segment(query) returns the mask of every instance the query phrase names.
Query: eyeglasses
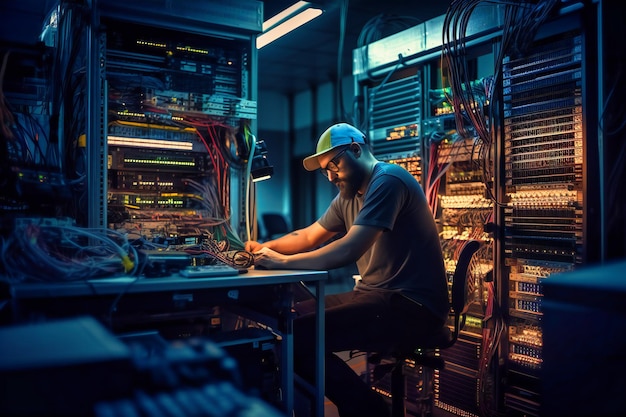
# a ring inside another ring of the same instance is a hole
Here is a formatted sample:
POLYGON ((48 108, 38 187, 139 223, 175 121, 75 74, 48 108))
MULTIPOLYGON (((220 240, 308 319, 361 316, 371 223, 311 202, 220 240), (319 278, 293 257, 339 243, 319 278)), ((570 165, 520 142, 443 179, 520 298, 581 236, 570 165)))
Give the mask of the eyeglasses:
POLYGON ((322 168, 318 171, 325 177, 328 178, 328 173, 331 172, 338 172, 339 168, 337 164, 342 156, 349 148, 350 147, 346 147, 338 153, 330 160, 326 166, 326 168, 322 168))

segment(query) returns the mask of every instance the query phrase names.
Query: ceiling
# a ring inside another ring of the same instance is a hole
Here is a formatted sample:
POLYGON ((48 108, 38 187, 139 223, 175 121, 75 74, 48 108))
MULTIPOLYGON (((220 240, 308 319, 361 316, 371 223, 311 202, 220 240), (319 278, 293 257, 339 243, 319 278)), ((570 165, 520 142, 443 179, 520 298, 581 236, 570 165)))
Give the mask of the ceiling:
MULTIPOLYGON (((293 94, 323 83, 336 82, 339 66, 344 76, 352 74, 352 51, 363 44, 358 41, 374 40, 387 36, 435 17, 445 14, 452 0, 330 0, 320 1, 310 0, 320 5, 324 12, 321 16, 259 50, 258 55, 259 90, 269 90, 284 94, 293 94), (341 22, 342 10, 346 10, 343 42, 342 37, 341 22), (343 51, 339 62, 339 51, 342 46, 343 51)), ((295 2, 297 0, 265 0, 264 5, 264 20, 268 19, 295 2)))

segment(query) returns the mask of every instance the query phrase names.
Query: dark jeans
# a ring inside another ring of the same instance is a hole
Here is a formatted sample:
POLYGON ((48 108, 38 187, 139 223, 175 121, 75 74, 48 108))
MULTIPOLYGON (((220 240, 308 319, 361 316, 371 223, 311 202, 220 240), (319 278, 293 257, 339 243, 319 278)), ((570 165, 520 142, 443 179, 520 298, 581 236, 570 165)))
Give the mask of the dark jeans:
MULTIPOLYGON (((361 291, 355 290, 349 292, 325 296, 325 348, 326 352, 325 385, 325 395, 337 406, 340 416, 371 417, 384 417, 389 415, 388 406, 381 396, 377 394, 353 371, 351 367, 333 352, 356 350, 365 352, 384 351, 407 339, 415 332, 431 332, 443 324, 440 320, 420 305, 397 293, 386 291, 361 291)), ((299 315, 294 322, 295 370, 298 375, 312 383, 314 379, 315 365, 314 361, 315 331, 314 299, 296 303, 296 310, 299 315)))

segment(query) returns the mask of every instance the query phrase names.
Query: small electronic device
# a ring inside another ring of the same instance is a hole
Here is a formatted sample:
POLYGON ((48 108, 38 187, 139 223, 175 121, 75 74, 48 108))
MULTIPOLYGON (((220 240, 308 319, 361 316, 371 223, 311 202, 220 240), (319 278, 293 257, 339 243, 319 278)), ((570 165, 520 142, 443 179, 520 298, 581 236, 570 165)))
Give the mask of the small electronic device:
POLYGON ((239 270, 231 266, 224 264, 211 264, 213 265, 208 265, 190 266, 186 268, 179 271, 180 275, 189 278, 219 277, 237 275, 241 272, 239 270))
POLYGON ((143 270, 144 275, 148 278, 155 278, 168 276, 175 272, 185 268, 191 264, 192 257, 183 251, 165 250, 143 250, 141 251, 145 258, 145 266, 143 270))

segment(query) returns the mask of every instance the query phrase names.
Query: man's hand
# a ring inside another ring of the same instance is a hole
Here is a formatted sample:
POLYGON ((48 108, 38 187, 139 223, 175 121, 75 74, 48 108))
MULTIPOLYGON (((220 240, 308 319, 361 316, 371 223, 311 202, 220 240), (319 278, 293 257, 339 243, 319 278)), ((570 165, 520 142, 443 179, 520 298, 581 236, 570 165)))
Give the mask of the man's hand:
POLYGON ((289 255, 284 255, 263 246, 261 249, 253 253, 255 266, 259 266, 268 269, 284 269, 286 265, 285 264, 289 255))
POLYGON ((245 244, 245 250, 249 252, 254 252, 260 250, 263 246, 263 244, 256 241, 246 241, 245 244))

